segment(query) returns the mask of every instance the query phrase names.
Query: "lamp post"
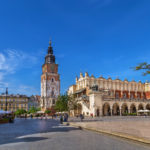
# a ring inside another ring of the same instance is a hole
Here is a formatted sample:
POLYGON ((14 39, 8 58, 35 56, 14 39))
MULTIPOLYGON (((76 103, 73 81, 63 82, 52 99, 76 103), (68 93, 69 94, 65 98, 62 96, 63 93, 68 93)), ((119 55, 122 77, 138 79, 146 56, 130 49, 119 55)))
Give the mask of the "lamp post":
POLYGON ((8 88, 6 88, 6 104, 5 111, 7 111, 7 100, 8 92, 8 88))

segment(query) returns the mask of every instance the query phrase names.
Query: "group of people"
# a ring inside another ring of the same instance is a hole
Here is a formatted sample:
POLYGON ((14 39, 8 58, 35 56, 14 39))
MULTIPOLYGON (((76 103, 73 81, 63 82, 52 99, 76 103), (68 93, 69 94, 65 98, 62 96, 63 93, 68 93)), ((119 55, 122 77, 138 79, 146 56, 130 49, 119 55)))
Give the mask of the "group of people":
POLYGON ((62 124, 64 122, 68 122, 68 117, 69 117, 67 113, 66 113, 62 115, 61 113, 60 118, 60 124, 62 124))
POLYGON ((77 118, 80 117, 80 120, 83 121, 84 117, 83 113, 82 115, 81 113, 78 117, 78 115, 76 116, 77 118))

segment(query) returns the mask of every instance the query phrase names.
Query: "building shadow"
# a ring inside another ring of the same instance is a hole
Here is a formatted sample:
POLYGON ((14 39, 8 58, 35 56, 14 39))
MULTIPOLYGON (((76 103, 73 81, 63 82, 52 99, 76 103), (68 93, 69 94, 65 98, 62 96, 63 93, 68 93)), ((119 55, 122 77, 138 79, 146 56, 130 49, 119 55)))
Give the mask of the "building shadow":
POLYGON ((14 123, 8 124, 0 124, 0 145, 12 143, 25 142, 34 142, 42 140, 46 140, 49 138, 45 137, 39 137, 39 134, 38 137, 34 137, 33 135, 35 134, 57 132, 69 132, 75 130, 81 130, 78 128, 72 127, 65 125, 61 125, 58 120, 50 119, 46 120, 34 119, 16 119, 14 123), (24 136, 31 136, 29 137, 22 137, 24 136))

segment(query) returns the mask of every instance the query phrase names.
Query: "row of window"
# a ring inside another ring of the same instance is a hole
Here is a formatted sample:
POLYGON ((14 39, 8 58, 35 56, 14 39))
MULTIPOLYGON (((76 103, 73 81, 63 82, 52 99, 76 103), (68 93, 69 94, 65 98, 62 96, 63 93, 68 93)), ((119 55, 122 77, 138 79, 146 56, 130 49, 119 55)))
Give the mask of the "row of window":
MULTIPOLYGON (((19 107, 19 106, 22 107, 26 107, 28 105, 26 104, 20 104, 22 105, 16 104, 7 104, 7 107, 8 106, 11 106, 9 107, 13 106, 16 107, 14 106, 19 107)), ((1 104, 0 105, 1 106, 6 106, 6 105, 6 104, 1 104)))
MULTIPOLYGON (((14 100, 10 99, 7 99, 8 102, 28 102, 28 100, 20 100, 16 99, 18 100, 12 99, 14 100)), ((0 101, 2 101, 2 102, 7 100, 5 99, 1 99, 0 101)))
MULTIPOLYGON (((139 93, 138 92, 136 97, 135 96, 135 94, 131 93, 130 92, 130 97, 129 96, 127 93, 123 93, 122 99, 123 98, 138 98, 139 100, 141 98, 141 94, 139 93)), ((120 93, 118 92, 116 92, 115 95, 116 98, 120 98, 120 93)), ((144 93, 143 96, 144 100, 146 97, 144 93)))

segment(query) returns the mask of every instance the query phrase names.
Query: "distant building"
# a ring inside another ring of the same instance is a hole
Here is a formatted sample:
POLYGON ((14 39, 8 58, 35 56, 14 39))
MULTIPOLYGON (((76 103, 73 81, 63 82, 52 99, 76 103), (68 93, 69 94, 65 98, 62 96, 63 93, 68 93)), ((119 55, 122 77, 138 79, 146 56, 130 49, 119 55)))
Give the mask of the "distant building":
POLYGON ((14 111, 12 112, 14 112, 19 109, 23 109, 27 111, 28 109, 28 97, 25 95, 18 95, 20 94, 15 95, 11 94, 12 95, 7 95, 7 96, 6 98, 6 94, 1 94, 0 97, 0 110, 14 111), (7 105, 7 110, 6 108, 7 105))
POLYGON ((129 113, 137 113, 138 110, 143 110, 145 109, 150 110, 150 83, 147 82, 145 83, 140 82, 142 81, 136 82, 134 80, 130 82, 126 79, 123 82, 119 79, 112 80, 111 78, 106 79, 102 77, 96 78, 92 75, 93 76, 89 76, 86 72, 84 77, 82 73, 80 73, 80 78, 76 77, 76 84, 69 87, 68 93, 69 95, 73 95, 78 104, 76 110, 71 111, 72 115, 76 115, 81 113, 87 116, 106 116, 119 115, 123 115, 129 113))
POLYGON ((57 98, 60 94, 60 77, 58 73, 58 64, 55 63, 55 55, 53 53, 53 49, 51 45, 51 41, 50 40, 47 55, 45 57, 45 62, 42 67, 41 84, 41 108, 44 110, 48 109, 54 106, 56 102, 57 98))
POLYGON ((33 107, 38 108, 40 108, 40 98, 42 98, 38 95, 31 95, 33 96, 29 97, 28 104, 28 110, 33 107))

